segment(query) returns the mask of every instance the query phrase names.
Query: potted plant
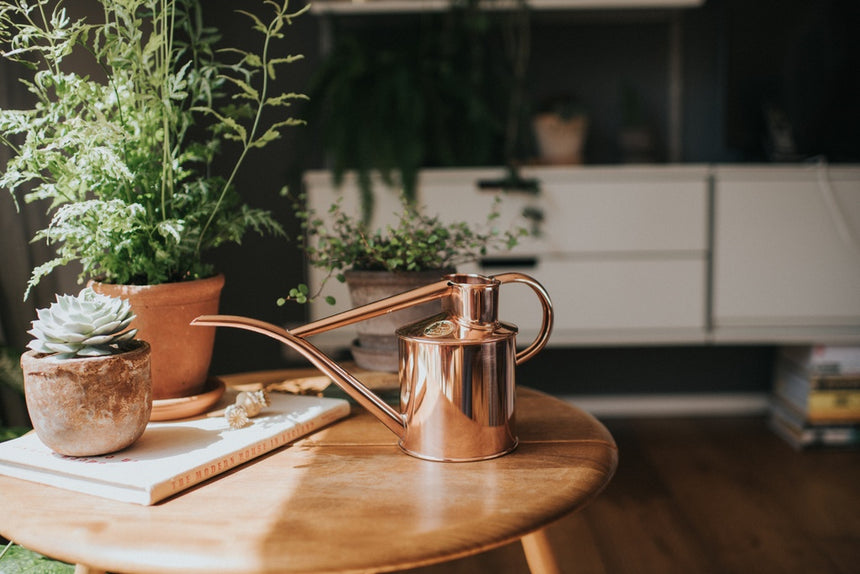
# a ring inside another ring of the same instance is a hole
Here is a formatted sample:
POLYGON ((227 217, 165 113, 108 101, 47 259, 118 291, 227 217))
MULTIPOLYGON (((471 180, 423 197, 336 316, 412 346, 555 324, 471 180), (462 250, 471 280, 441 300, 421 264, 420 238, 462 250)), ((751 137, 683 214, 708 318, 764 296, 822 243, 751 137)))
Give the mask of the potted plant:
POLYGON ((309 113, 320 127, 321 144, 336 187, 340 187, 347 172, 355 173, 364 221, 372 220, 375 176, 388 187, 401 189, 410 200, 415 199, 419 169, 426 167, 452 167, 500 164, 513 167, 520 152, 525 111, 523 90, 528 56, 528 8, 524 0, 502 3, 492 0, 451 0, 449 8, 438 14, 425 14, 395 30, 388 25, 383 32, 373 28, 363 34, 352 25, 331 34, 336 41, 317 71, 310 88, 311 102, 309 113))
POLYGON ((109 453, 128 447, 142 435, 149 420, 152 407, 152 391, 149 344, 134 338, 138 331, 128 328, 134 317, 128 301, 99 294, 87 287, 76 296, 57 296, 56 302, 46 309, 40 309, 30 332, 34 338, 21 358, 24 380, 25 399, 33 427, 42 442, 57 453, 72 456, 91 456, 109 453))
MULTIPOLYGON (((500 198, 496 198, 483 226, 479 227, 465 222, 443 222, 439 217, 425 214, 409 199, 401 195, 401 207, 396 224, 372 230, 360 216, 350 216, 341 207, 341 198, 334 202, 324 217, 311 210, 302 209, 304 197, 297 197, 296 211, 306 235, 299 239, 309 264, 328 272, 327 277, 313 294, 305 283, 290 290, 288 297, 278 300, 279 305, 291 299, 301 303, 320 297, 326 281, 333 277, 348 284, 352 305, 358 306, 436 281, 455 271, 457 265, 476 260, 494 251, 512 249, 527 232, 523 227, 501 231, 493 226, 499 215, 500 198)), ((435 302, 406 309, 357 323, 358 338, 350 348, 357 365, 362 368, 377 371, 397 371, 397 341, 394 332, 399 326, 439 312, 439 303, 435 302)), ((330 296, 327 302, 336 303, 330 296)))
POLYGON ((657 161, 656 144, 650 120, 644 106, 641 94, 631 85, 626 83, 622 85, 620 98, 621 104, 621 123, 618 135, 618 147, 620 154, 620 160, 625 163, 653 163, 657 161))
POLYGON ((541 162, 553 165, 577 165, 583 163, 583 151, 588 128, 588 116, 582 104, 573 96, 559 96, 550 99, 541 106, 532 121, 533 129, 541 162))
POLYGON ((152 345, 154 392, 156 400, 200 394, 205 386, 215 330, 187 326, 196 315, 216 312, 223 281, 205 255, 220 244, 240 241, 247 232, 283 234, 282 227, 269 212, 246 205, 233 183, 248 154, 277 138, 284 128, 302 123, 289 115, 290 104, 306 97, 296 93, 271 93, 276 71, 299 58, 274 49, 290 22, 308 7, 290 12, 287 0, 260 2, 267 10, 265 17, 238 9, 256 33, 256 51, 219 46, 219 31, 203 23, 202 2, 195 0, 100 0, 105 17, 91 21, 71 18, 60 0, 17 0, 0 4, 0 45, 4 56, 35 70, 31 79, 23 80, 36 103, 31 110, 0 110, 0 141, 14 153, 0 177, 0 185, 29 201, 46 200, 51 223, 35 235, 56 248, 56 257, 34 268, 26 293, 54 268, 76 261, 82 265, 81 277, 97 280, 93 289, 130 299, 136 308, 141 336, 152 345), (67 65, 72 53, 88 59, 101 73, 85 75, 67 65), (229 146, 237 154, 231 162, 222 160, 222 149, 229 146), (152 319, 162 301, 168 306, 167 314, 152 319), (163 332, 173 337, 163 342, 163 332))

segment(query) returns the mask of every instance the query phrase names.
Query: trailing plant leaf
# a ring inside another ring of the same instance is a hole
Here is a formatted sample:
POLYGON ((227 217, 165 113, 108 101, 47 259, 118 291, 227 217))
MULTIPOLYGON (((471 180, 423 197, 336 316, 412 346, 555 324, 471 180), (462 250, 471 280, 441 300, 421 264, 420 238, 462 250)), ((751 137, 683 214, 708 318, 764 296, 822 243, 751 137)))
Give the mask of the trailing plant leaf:
POLYGON ((422 14, 415 27, 407 29, 408 39, 387 28, 384 33, 374 30, 359 37, 354 25, 335 30, 333 46, 315 75, 310 88, 313 103, 309 111, 321 127, 321 137, 336 187, 340 185, 347 170, 356 172, 364 221, 371 221, 375 175, 388 187, 400 188, 412 202, 416 196, 418 171, 424 167, 450 166, 515 165, 521 157, 514 154, 525 145, 526 133, 515 128, 529 116, 522 94, 528 50, 525 0, 515 0, 501 3, 495 0, 451 0, 447 9, 437 14, 422 14))

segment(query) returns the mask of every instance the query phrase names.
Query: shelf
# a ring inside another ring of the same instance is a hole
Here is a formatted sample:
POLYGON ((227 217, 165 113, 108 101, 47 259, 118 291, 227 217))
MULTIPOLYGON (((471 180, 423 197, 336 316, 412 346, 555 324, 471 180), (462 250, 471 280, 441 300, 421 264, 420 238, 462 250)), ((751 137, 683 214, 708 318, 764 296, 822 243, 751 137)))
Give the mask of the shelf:
MULTIPOLYGON (((441 11, 450 6, 450 0, 317 0, 311 4, 311 12, 319 14, 359 14, 424 12, 441 11)), ((692 8, 702 6, 705 0, 529 0, 528 5, 535 10, 619 10, 642 9, 671 9, 692 8)), ((490 1, 486 6, 501 9, 510 8, 516 4, 511 0, 498 1, 495 6, 490 1)))

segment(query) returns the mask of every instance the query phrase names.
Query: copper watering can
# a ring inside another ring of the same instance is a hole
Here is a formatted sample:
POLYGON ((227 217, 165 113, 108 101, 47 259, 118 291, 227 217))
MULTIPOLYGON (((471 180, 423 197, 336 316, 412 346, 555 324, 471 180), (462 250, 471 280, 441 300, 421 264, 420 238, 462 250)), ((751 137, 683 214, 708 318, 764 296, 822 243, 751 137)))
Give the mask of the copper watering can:
POLYGON ((538 353, 546 345, 553 323, 552 305, 546 290, 534 279, 520 273, 506 273, 494 276, 456 274, 445 276, 441 281, 346 311, 289 331, 268 323, 244 317, 221 315, 200 316, 191 323, 195 325, 236 327, 264 334, 282 342, 300 353, 397 435, 402 451, 419 458, 437 461, 472 461, 502 456, 517 446, 514 411, 515 391, 514 367, 538 353), (395 410, 343 368, 307 341, 305 337, 441 298, 443 312, 396 330, 399 344, 399 378, 401 386, 401 413, 395 410), (539 334, 527 348, 517 353, 515 345, 517 327, 498 321, 498 288, 503 283, 524 283, 535 292, 542 305, 542 322, 539 334))

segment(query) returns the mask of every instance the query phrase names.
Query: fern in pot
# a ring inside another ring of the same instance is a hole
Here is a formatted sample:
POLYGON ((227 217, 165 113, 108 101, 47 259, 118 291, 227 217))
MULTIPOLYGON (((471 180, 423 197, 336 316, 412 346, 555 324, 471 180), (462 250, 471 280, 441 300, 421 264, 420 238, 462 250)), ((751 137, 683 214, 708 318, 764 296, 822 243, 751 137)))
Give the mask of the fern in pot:
MULTIPOLYGON (((437 281, 445 275, 455 272, 458 265, 476 261, 492 252, 508 250, 516 246, 521 237, 528 234, 527 230, 519 227, 503 230, 495 226, 500 214, 500 198, 496 199, 488 214, 484 225, 478 226, 463 221, 445 222, 438 216, 424 213, 419 205, 402 194, 396 223, 373 229, 362 217, 348 214, 342 206, 342 197, 333 203, 324 215, 303 207, 306 198, 298 197, 294 207, 305 233, 299 240, 309 265, 322 270, 326 276, 313 292, 305 283, 293 288, 278 304, 291 300, 303 303, 324 297, 329 304, 337 303, 332 296, 323 296, 326 283, 333 278, 347 284, 352 306, 358 306, 437 281)), ((351 351, 357 365, 367 370, 397 372, 397 339, 394 332, 399 326, 439 312, 439 301, 413 307, 357 323, 358 338, 352 343, 351 351)))
POLYGON ((292 20, 307 8, 291 10, 287 0, 256 2, 257 13, 237 10, 255 32, 255 51, 219 46, 219 30, 203 25, 203 2, 196 0, 99 0, 104 17, 93 21, 70 17, 61 0, 15 0, 0 5, 0 47, 4 56, 34 70, 31 79, 22 80, 36 103, 30 110, 0 110, 0 140, 13 154, 0 178, 0 185, 28 201, 44 200, 51 216, 50 224, 34 236, 56 248, 56 257, 34 268, 26 293, 54 268, 78 261, 83 268, 81 279, 96 280, 93 289, 132 300, 138 316, 136 327, 153 348, 153 382, 155 399, 184 397, 204 391, 215 331, 187 326, 198 315, 216 312, 224 279, 205 258, 210 250, 224 243, 239 243, 248 231, 283 235, 283 229, 270 212, 247 205, 233 183, 247 156, 278 137, 283 129, 303 123, 290 115, 290 105, 303 97, 302 93, 272 93, 272 80, 301 55, 285 55, 279 44, 292 20), (74 52, 103 74, 84 75, 75 71, 68 62, 74 52), (163 303, 171 309, 166 317, 152 317, 150 311, 163 303), (237 152, 231 160, 220 152, 228 146, 237 152))
POLYGON ((148 343, 135 339, 137 330, 128 328, 135 316, 128 301, 96 293, 89 286, 76 295, 57 296, 56 302, 46 309, 40 309, 29 333, 34 337, 21 359, 26 404, 35 431, 43 443, 58 453, 73 456, 93 456, 123 449, 135 442, 144 431, 152 410, 152 393, 150 351, 148 343))

